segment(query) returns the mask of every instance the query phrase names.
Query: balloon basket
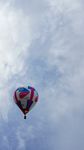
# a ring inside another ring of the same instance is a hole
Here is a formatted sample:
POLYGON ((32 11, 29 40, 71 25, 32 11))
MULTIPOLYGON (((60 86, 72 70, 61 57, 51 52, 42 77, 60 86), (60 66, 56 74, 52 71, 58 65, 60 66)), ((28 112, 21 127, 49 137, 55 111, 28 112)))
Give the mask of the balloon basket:
POLYGON ((24 115, 24 119, 26 119, 26 115, 24 115))

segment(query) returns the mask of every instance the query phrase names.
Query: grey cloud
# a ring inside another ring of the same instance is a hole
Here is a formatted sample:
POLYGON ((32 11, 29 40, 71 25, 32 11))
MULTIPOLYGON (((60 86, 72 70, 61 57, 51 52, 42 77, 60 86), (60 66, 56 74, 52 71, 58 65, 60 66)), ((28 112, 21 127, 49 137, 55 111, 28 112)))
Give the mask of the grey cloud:
POLYGON ((39 15, 40 13, 44 13, 44 11, 46 11, 48 3, 46 1, 42 1, 36 0, 37 1, 30 0, 32 1, 28 0, 29 1, 25 0, 26 1, 20 0, 12 0, 14 1, 10 1, 12 2, 10 3, 13 8, 22 10, 25 14, 25 15, 29 14, 27 15, 33 15, 31 14, 35 15, 33 14, 39 15))

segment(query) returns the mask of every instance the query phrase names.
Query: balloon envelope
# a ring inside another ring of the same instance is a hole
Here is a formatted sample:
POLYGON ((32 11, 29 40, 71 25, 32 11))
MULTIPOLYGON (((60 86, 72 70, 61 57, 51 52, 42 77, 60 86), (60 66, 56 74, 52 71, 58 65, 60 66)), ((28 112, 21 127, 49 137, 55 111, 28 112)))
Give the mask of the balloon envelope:
POLYGON ((28 86, 29 87, 19 87, 19 88, 15 90, 14 95, 14 101, 20 109, 24 114, 25 115, 34 107, 38 100, 38 94, 36 90, 32 87, 28 86))

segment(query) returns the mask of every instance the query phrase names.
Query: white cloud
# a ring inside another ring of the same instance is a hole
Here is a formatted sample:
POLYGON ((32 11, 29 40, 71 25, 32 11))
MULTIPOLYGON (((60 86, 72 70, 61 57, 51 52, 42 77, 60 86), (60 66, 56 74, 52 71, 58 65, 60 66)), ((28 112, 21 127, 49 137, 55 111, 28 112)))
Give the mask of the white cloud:
POLYGON ((18 142, 17 148, 18 150, 25 149, 26 149, 26 143, 30 143, 28 142, 34 140, 35 136, 34 130, 33 126, 29 125, 28 128, 26 123, 24 127, 22 124, 22 122, 19 127, 17 129, 17 133, 16 134, 18 142), (25 132, 22 132, 23 131, 25 132))
MULTIPOLYGON (((71 2, 69 0, 68 2, 64 1, 62 2, 61 0, 59 3, 59 7, 64 8, 67 6, 67 9, 63 9, 62 11, 59 10, 57 14, 57 11, 58 9, 53 9, 54 8, 56 8, 58 6, 58 2, 54 1, 53 2, 53 3, 52 11, 54 12, 54 18, 52 21, 54 20, 54 23, 52 22, 51 26, 53 30, 52 31, 51 38, 50 49, 49 49, 46 61, 51 67, 56 66, 61 75, 61 77, 58 82, 59 83, 54 82, 57 84, 55 87, 56 92, 52 93, 54 94, 53 98, 53 102, 54 104, 54 98, 57 99, 55 103, 58 106, 51 112, 55 113, 55 110, 58 110, 58 116, 61 112, 62 116, 64 114, 65 116, 68 109, 69 109, 72 111, 76 106, 79 110, 79 104, 80 106, 82 102, 83 104, 83 84, 84 86, 83 77, 83 63, 84 65, 83 57, 84 53, 83 51, 83 47, 84 47, 81 39, 83 39, 83 33, 84 33, 82 29, 83 29, 82 24, 83 26, 83 15, 84 13, 81 6, 82 6, 80 2, 76 1, 77 2, 74 1, 71 5, 71 2), (59 23, 55 18, 57 17, 56 16, 60 18, 59 23), (57 16, 58 13, 60 16, 61 14, 61 17, 57 16), (73 18, 72 14, 73 12, 74 16, 73 18), (62 4, 64 4, 64 5, 60 5, 62 4), (79 15, 79 16, 77 15, 78 13, 79 15), (57 27, 58 24, 58 29, 57 27), (81 97, 81 102, 80 100, 81 97), (72 5, 73 3, 73 7, 72 5), (56 25, 56 29, 55 27, 56 25), (76 29, 75 27, 76 25, 76 29)), ((51 88, 50 87, 50 91, 48 88, 49 94, 51 90, 51 88)), ((51 13, 51 15, 51 20, 53 17, 51 13)), ((53 110, 53 104, 52 104, 52 109, 50 110, 53 110)))
POLYGON ((12 77, 12 76, 16 75, 21 74, 22 70, 23 70, 24 62, 24 60, 25 54, 26 52, 28 57, 29 53, 28 48, 31 42, 31 30, 29 18, 30 17, 26 16, 20 11, 12 9, 9 2, 7 3, 0 3, 0 78, 1 96, 2 101, 0 104, 2 114, 4 112, 3 107, 8 112, 9 104, 8 103, 10 98, 7 96, 9 93, 9 87, 7 87, 8 82, 12 77), (7 92, 6 93, 6 94, 3 93, 7 92), (27 50, 27 52, 25 51, 27 50), (5 98, 4 96, 5 94, 5 98))

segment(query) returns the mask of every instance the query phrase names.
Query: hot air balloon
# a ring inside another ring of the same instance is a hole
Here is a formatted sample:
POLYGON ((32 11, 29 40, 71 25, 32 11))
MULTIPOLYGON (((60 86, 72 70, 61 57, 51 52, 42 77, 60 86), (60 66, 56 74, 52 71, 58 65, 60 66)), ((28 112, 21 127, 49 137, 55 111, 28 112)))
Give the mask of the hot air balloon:
POLYGON ((26 119, 26 114, 34 107, 38 100, 38 93, 37 92, 33 87, 29 86, 27 87, 19 87, 19 88, 15 90, 14 95, 14 101, 16 104, 20 109, 23 113, 24 115, 24 119, 26 119))

